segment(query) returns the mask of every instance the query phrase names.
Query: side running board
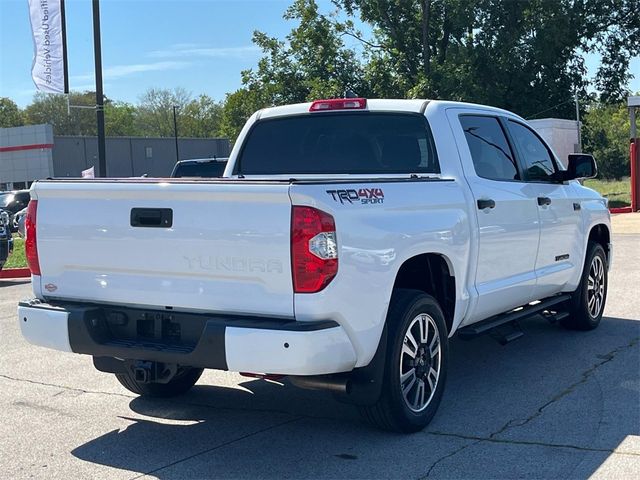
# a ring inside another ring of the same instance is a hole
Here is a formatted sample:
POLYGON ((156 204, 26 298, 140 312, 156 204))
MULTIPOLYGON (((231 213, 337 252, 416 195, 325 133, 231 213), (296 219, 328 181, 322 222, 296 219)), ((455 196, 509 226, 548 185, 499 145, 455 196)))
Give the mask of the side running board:
POLYGON ((458 330, 458 335, 463 339, 470 339, 488 333, 498 327, 542 312, 550 307, 566 301, 571 298, 571 294, 560 294, 535 303, 528 304, 505 313, 497 315, 465 327, 458 330))

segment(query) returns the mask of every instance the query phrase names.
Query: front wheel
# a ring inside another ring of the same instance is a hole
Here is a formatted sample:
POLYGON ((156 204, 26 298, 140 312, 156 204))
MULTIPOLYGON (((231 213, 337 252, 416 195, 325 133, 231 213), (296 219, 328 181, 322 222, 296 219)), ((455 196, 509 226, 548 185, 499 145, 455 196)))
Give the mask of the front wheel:
POLYGON ((607 295, 608 279, 607 262, 605 251, 599 243, 589 242, 580 284, 573 294, 568 306, 569 316, 560 322, 567 328, 578 330, 593 330, 600 324, 604 309, 607 295))
POLYGON ((443 313, 438 303, 434 298, 419 291, 399 289, 394 292, 387 317, 389 332, 382 393, 376 405, 360 407, 361 413, 369 422, 382 429, 408 433, 422 430, 431 420, 437 411, 444 389, 448 360, 448 347, 447 330, 443 313))

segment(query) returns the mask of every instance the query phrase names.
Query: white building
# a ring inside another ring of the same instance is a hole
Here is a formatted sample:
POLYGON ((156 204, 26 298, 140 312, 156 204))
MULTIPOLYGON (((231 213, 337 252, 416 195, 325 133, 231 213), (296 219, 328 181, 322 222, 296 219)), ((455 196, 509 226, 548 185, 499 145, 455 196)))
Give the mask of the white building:
POLYGON ((562 163, 566 166, 568 153, 576 153, 580 151, 577 121, 571 120, 552 118, 547 118, 527 121, 552 148, 562 163))
POLYGON ((52 126, 47 124, 33 125, 11 128, 0 128, 0 191, 11 189, 19 189, 28 188, 34 180, 45 178, 53 176, 53 165, 52 150, 54 141, 52 126))

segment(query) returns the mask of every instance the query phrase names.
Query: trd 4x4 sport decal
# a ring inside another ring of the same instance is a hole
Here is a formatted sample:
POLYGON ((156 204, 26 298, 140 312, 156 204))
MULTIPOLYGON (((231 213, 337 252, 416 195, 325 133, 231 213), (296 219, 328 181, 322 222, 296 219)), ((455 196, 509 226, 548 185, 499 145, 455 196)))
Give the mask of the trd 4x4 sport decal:
POLYGON ((346 202, 353 204, 353 203, 370 204, 382 204, 384 201, 384 194, 382 188, 361 188, 359 189, 350 189, 328 190, 325 192, 332 196, 333 200, 342 204, 346 202))

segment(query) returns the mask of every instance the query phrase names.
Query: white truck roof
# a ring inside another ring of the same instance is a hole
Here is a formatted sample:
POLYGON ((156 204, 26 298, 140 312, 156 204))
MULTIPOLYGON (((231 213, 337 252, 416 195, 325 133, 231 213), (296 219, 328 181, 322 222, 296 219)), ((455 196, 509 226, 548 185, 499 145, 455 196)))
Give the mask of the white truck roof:
MULTIPOLYGON (((511 112, 498 108, 470 103, 439 100, 417 99, 367 99, 367 110, 372 111, 401 111, 418 113, 422 112, 427 104, 429 110, 435 109, 435 110, 459 107, 471 108, 495 113, 501 115, 515 117, 519 117, 511 112)), ((257 119, 262 119, 283 116, 294 115, 308 113, 313 102, 300 103, 266 108, 257 112, 257 119)))

